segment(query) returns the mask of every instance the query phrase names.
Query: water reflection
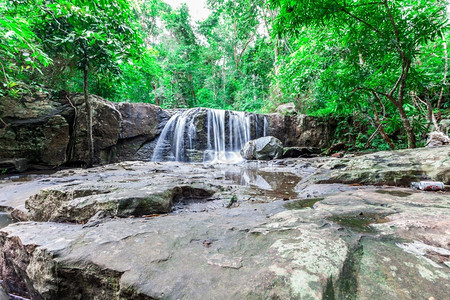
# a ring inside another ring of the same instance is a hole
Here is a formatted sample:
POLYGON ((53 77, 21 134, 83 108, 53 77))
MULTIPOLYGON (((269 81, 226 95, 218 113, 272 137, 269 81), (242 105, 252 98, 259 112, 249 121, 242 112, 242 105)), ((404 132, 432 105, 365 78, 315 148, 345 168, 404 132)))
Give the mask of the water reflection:
POLYGON ((272 196, 277 198, 290 199, 297 197, 297 192, 295 192, 295 187, 302 178, 290 172, 272 172, 262 171, 258 169, 248 168, 237 171, 229 171, 225 172, 225 179, 230 180, 234 183, 244 186, 252 187, 263 192, 264 195, 272 196))
POLYGON ((0 229, 5 227, 12 223, 13 221, 9 213, 1 212, 0 213, 0 229))

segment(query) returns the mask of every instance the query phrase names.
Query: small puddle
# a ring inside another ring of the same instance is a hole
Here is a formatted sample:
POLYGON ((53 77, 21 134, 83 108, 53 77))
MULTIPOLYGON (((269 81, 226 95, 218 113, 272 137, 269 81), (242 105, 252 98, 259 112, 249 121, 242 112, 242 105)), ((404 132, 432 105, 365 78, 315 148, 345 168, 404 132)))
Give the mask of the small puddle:
POLYGON ((374 192, 381 194, 386 194, 398 197, 407 197, 413 194, 411 193, 402 191, 392 190, 377 190, 374 192))
POLYGON ((259 191, 264 195, 287 200, 297 198, 297 192, 295 192, 295 187, 302 178, 290 172, 273 172, 263 171, 256 169, 248 168, 236 172, 230 171, 225 172, 225 179, 230 180, 234 183, 244 186, 252 187, 259 191))
POLYGON ((22 183, 29 182, 35 180, 40 177, 53 174, 57 171, 54 170, 38 170, 34 171, 29 171, 14 175, 12 174, 6 174, 0 175, 0 183, 22 183))
POLYGON ((362 213, 358 215, 343 215, 333 216, 326 219, 336 223, 353 230, 359 232, 372 233, 377 231, 370 225, 373 224, 385 223, 389 221, 387 218, 388 214, 380 214, 368 213, 364 214, 362 213))
POLYGON ((325 198, 314 198, 312 199, 297 200, 287 203, 286 203, 283 205, 286 209, 291 210, 298 210, 308 208, 313 208, 316 202, 323 200, 325 198))
POLYGON ((10 213, 0 212, 0 229, 5 227, 12 223, 13 223, 13 218, 12 220, 10 213))

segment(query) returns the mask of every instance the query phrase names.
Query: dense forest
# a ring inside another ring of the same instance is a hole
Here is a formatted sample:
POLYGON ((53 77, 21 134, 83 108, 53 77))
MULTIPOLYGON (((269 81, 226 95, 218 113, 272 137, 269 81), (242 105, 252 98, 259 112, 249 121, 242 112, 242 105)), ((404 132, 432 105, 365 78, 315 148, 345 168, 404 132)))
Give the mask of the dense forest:
POLYGON ((20 97, 24 93, 44 92, 56 93, 61 90, 96 94, 113 101, 149 102, 167 108, 199 106, 257 112, 273 112, 278 105, 292 101, 301 113, 337 119, 341 140, 351 141, 354 150, 414 147, 423 145, 427 133, 439 126, 439 121, 449 113, 450 105, 448 83, 448 25, 447 0, 318 0, 207 0, 211 14, 201 22, 193 22, 187 5, 173 8, 162 0, 102 0, 98 1, 66 0, 0 0, 0 96, 20 97))

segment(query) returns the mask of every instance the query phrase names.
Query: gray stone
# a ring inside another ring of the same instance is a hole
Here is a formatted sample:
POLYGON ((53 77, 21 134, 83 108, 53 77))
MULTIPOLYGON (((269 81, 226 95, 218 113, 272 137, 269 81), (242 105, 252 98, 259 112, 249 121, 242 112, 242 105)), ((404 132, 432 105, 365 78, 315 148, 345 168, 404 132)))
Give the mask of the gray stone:
POLYGON ((287 115, 297 114, 298 112, 298 111, 294 103, 292 102, 284 104, 278 106, 275 111, 278 113, 282 114, 287 115))
MULTIPOLYGON (((43 222, 24 222, 10 225, 0 230, 0 275, 9 291, 35 299, 216 299, 324 299, 333 295, 338 299, 420 298, 445 299, 450 290, 450 272, 448 267, 450 210, 447 192, 429 193, 403 188, 334 184, 301 186, 320 177, 343 172, 356 172, 358 168, 373 168, 375 173, 367 181, 388 182, 385 174, 399 173, 399 179, 410 166, 430 177, 446 172, 449 146, 381 153, 342 159, 320 158, 249 162, 239 165, 125 162, 88 169, 72 169, 32 178, 21 183, 5 180, 0 182, 0 195, 8 197, 18 191, 34 190, 37 195, 31 197, 32 211, 36 219, 65 221, 65 223, 43 222), (158 210, 149 210, 146 216, 137 204, 152 197, 158 210), (52 197, 46 196, 34 188, 40 186, 52 197), (231 198, 235 201, 228 209, 231 198), (304 181, 297 185, 302 176, 304 181)), ((354 179, 363 183, 366 177, 355 175, 354 179)))
POLYGON ((27 159, 23 158, 18 158, 14 159, 0 159, 0 170, 2 173, 11 172, 22 172, 28 169, 28 163, 27 159))
POLYGON ((434 131, 429 134, 429 137, 426 144, 427 147, 438 147, 450 144, 450 140, 449 136, 442 132, 434 131))
POLYGON ((25 288, 28 294, 47 299, 65 299, 84 298, 115 299, 186 298, 190 299, 211 298, 225 299, 272 298, 291 299, 292 297, 322 299, 330 292, 341 297, 369 298, 379 296, 384 292, 393 300, 407 292, 409 298, 414 299, 421 294, 444 299, 450 288, 448 268, 440 266, 440 256, 417 254, 396 245, 406 241, 421 240, 445 254, 448 249, 448 235, 444 234, 448 227, 450 207, 441 207, 446 195, 432 194, 425 204, 419 192, 402 197, 372 189, 351 191, 327 197, 316 204, 315 209, 283 209, 284 201, 257 203, 241 202, 240 206, 230 209, 222 208, 203 213, 175 214, 145 218, 106 220, 94 227, 71 224, 43 223, 21 223, 4 228, 0 237, 0 246, 4 254, 0 259, 4 274, 8 274, 8 287, 13 290, 20 288, 18 274, 27 278, 25 288), (346 218, 357 218, 361 216, 374 216, 373 224, 345 225, 346 218), (343 224, 331 221, 335 217, 343 224), (13 269, 20 273, 7 273, 13 269))
POLYGON ((248 160, 254 159, 259 160, 269 160, 276 159, 281 157, 283 153, 283 146, 280 140, 272 136, 268 136, 249 141, 245 144, 241 150, 241 156, 248 160))
POLYGON ((0 300, 8 300, 10 299, 8 294, 7 294, 4 290, 0 285, 0 300))
POLYGON ((284 115, 276 113, 277 114, 270 114, 266 116, 268 122, 270 135, 271 135, 277 138, 287 147, 306 147, 325 148, 330 143, 330 139, 332 135, 332 121, 327 121, 323 119, 305 115, 284 115))
POLYGON ((436 181, 441 181, 445 184, 450 184, 450 146, 442 146, 444 147, 412 149, 393 151, 385 151, 348 158, 332 159, 321 166, 321 172, 305 181, 302 185, 307 185, 312 182, 317 183, 340 183, 353 184, 376 185, 409 186, 413 182, 429 179, 436 181))
MULTIPOLYGON (((54 186, 43 189, 38 193, 30 197, 25 203, 31 219, 38 221, 50 221, 83 223, 95 216, 101 210, 104 216, 117 217, 124 217, 166 213, 171 212, 174 205, 180 202, 199 201, 206 202, 215 192, 215 188, 200 181, 192 180, 186 185, 180 175, 172 176, 147 176, 147 180, 153 180, 150 186, 146 180, 141 179, 142 174, 135 170, 142 170, 142 164, 129 162, 118 164, 119 172, 106 172, 107 174, 88 178, 67 184, 54 186), (127 175, 123 176, 123 166, 128 170, 127 175)), ((86 174, 80 169, 80 173, 86 174)))
POLYGON ((20 100, 7 97, 0 98, 0 117, 7 125, 0 136, 0 158, 7 159, 12 159, 25 158, 32 164, 37 164, 55 166, 59 166, 67 161, 66 153, 69 142, 69 136, 70 126, 68 121, 73 110, 67 102, 52 100, 47 94, 38 94, 33 97, 27 96, 20 100))
POLYGON ((161 107, 150 104, 120 102, 122 103, 114 103, 115 108, 119 111, 121 116, 120 137, 122 139, 127 139, 139 136, 145 136, 149 140, 154 140, 160 132, 160 126, 162 110, 161 107))
MULTIPOLYGON (((110 148, 116 145, 118 141, 120 132, 121 116, 120 112, 116 109, 112 103, 94 95, 90 95, 90 99, 93 112, 93 133, 95 157, 96 162, 107 162, 111 161, 110 152, 110 148)), ((74 128, 73 145, 71 153, 71 160, 76 161, 87 162, 89 157, 88 142, 87 119, 84 101, 84 96, 81 94, 77 94, 72 97, 72 101, 77 104, 77 114, 74 128)))

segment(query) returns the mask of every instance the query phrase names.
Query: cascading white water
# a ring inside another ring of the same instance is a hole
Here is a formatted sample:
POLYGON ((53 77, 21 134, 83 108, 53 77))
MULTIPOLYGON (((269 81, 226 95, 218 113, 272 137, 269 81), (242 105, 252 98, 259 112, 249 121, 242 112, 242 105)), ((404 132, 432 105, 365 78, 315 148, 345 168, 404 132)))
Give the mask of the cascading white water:
POLYGON ((258 138, 267 134, 267 121, 265 116, 240 112, 228 111, 212 109, 196 108, 188 110, 181 111, 171 117, 165 126, 157 142, 153 152, 152 161, 198 161, 202 159, 205 162, 212 162, 235 163, 243 160, 239 152, 246 142, 253 138, 258 138))
POLYGON ((184 143, 186 134, 188 139, 190 148, 192 149, 193 142, 196 134, 193 122, 198 111, 194 108, 189 110, 181 111, 171 117, 163 129, 154 149, 151 161, 185 161, 186 149, 184 143), (188 122, 188 129, 186 133, 186 124, 188 122))
POLYGON ((251 133, 250 120, 250 116, 245 114, 244 112, 238 112, 218 110, 212 110, 207 111, 208 144, 207 142, 208 147, 204 153, 204 161, 221 162, 235 163, 243 160, 239 152, 243 145, 250 140, 251 133), (226 135, 227 123, 228 125, 228 141, 227 143, 226 135), (226 122, 226 117, 229 119, 226 122))

